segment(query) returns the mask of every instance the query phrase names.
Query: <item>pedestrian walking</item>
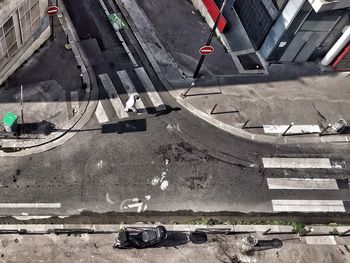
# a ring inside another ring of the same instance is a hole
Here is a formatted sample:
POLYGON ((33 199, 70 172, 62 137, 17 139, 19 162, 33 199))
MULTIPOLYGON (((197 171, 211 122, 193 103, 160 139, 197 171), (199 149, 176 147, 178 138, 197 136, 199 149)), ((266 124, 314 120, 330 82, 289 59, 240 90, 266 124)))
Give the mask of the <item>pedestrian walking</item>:
POLYGON ((139 96, 135 94, 135 95, 130 96, 127 102, 126 103, 124 110, 126 112, 130 111, 130 110, 134 112, 135 113, 137 113, 138 112, 135 106, 137 100, 139 100, 139 96))

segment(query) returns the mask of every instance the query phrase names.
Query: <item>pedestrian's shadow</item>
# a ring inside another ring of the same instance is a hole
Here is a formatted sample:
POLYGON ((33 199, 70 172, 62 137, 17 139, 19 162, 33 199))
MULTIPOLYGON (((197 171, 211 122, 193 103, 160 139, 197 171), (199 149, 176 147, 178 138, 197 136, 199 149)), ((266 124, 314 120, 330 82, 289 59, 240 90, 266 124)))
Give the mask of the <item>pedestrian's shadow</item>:
POLYGON ((156 111, 158 110, 154 107, 151 107, 147 108, 147 111, 151 113, 152 114, 154 115, 152 116, 159 116, 166 115, 174 111, 174 112, 179 111, 182 109, 178 107, 174 107, 176 108, 169 106, 171 105, 165 105, 165 109, 160 111, 156 111))
POLYGON ((147 129, 146 119, 133 119, 132 120, 128 120, 120 121, 116 123, 107 124, 103 124, 101 130, 102 133, 115 133, 120 134, 125 133, 146 131, 147 129))

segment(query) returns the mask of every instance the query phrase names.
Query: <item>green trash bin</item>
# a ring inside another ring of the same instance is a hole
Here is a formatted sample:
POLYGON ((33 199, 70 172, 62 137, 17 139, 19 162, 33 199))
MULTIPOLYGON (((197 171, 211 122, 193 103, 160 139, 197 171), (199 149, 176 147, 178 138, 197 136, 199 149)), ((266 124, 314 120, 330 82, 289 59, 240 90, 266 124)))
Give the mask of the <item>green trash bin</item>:
POLYGON ((3 117, 2 122, 2 123, 4 127, 6 132, 15 132, 17 129, 17 122, 18 116, 15 114, 11 112, 7 112, 5 116, 3 117))

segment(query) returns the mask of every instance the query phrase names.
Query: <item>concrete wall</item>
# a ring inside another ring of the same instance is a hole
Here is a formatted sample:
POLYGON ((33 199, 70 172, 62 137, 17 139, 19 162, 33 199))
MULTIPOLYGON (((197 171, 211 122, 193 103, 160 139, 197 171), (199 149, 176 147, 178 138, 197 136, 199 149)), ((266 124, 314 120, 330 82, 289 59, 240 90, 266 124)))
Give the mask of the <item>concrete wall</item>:
POLYGON ((19 49, 15 55, 0 69, 0 85, 19 67, 49 38, 50 34, 49 21, 46 12, 48 5, 48 0, 39 0, 40 12, 40 24, 39 28, 25 43, 21 43, 20 30, 19 19, 17 10, 26 0, 0 0, 0 26, 2 26, 12 15, 13 17, 15 31, 17 38, 17 44, 19 49))
POLYGON ((268 59, 271 53, 276 46, 279 42, 284 33, 289 27, 293 21, 298 12, 303 5, 306 0, 290 0, 277 20, 270 30, 261 47, 260 51, 264 58, 268 59))
POLYGON ((308 0, 312 6, 316 13, 317 12, 322 12, 330 10, 342 9, 350 7, 350 0, 336 0, 332 1, 328 0, 329 1, 323 0, 308 0))

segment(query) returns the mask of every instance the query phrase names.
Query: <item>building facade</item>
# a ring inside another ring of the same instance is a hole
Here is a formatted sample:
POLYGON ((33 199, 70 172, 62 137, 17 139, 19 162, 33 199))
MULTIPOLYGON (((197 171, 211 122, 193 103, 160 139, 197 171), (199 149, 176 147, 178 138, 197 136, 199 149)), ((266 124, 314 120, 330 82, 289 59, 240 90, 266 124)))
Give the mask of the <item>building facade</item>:
POLYGON ((48 4, 48 0, 0 0, 0 85, 25 61, 47 40, 50 34, 49 20, 46 14, 48 4))
POLYGON ((342 0, 338 1, 324 0, 234 0, 233 6, 245 30, 255 49, 260 51, 263 57, 270 62, 297 62, 316 61, 321 60, 338 40, 350 24, 350 0, 342 0))

